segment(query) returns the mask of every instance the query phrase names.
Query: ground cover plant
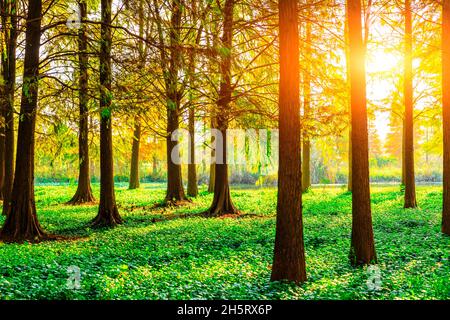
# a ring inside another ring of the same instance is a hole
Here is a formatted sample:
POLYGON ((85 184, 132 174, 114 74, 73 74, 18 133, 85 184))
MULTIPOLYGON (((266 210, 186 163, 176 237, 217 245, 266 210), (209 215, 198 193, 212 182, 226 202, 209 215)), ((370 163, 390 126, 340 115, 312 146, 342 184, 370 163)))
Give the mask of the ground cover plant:
MULTIPOLYGON (((164 195, 164 184, 145 184, 138 190, 128 190, 124 185, 117 187, 117 197, 125 224, 113 229, 90 229, 89 222, 96 213, 96 205, 71 206, 65 204, 77 186, 36 186, 36 199, 40 221, 45 229, 52 233, 78 237, 74 240, 28 244, 0 244, 0 299, 450 299, 450 238, 440 233, 440 205, 442 198, 440 188, 424 186, 417 189, 419 209, 402 209, 403 194, 398 186, 372 187, 373 223, 379 263, 377 269, 351 267, 348 260, 351 225, 351 195, 342 188, 312 188, 304 197, 305 246, 308 281, 300 287, 287 283, 269 282, 275 232, 276 188, 235 187, 232 195, 236 205, 243 213, 239 218, 204 218, 196 215, 208 207, 213 196, 201 188, 199 197, 186 207, 176 208, 152 208, 164 195), (81 270, 80 289, 70 288, 70 266, 76 266, 81 270)), ((98 197, 99 185, 93 185, 94 194, 98 197)))

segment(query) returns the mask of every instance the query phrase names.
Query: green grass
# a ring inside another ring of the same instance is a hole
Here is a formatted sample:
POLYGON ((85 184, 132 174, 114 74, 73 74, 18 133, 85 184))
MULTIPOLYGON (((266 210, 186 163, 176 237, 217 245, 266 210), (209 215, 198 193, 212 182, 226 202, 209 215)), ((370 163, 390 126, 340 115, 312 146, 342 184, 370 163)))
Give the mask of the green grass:
MULTIPOLYGON (((201 196, 188 206, 166 211, 151 207, 164 197, 164 184, 144 184, 142 189, 130 191, 123 186, 117 188, 117 201, 126 223, 114 229, 93 230, 86 225, 96 214, 97 206, 72 207, 64 205, 74 192, 75 186, 42 186, 35 188, 39 219, 48 232, 81 237, 73 241, 48 242, 37 244, 0 244, 0 299, 450 299, 450 238, 440 234, 441 189, 437 187, 418 187, 419 210, 402 210, 402 193, 398 187, 372 187, 373 219, 381 282, 380 290, 370 290, 367 282, 372 273, 365 268, 352 268, 348 262, 348 256, 351 226, 351 195, 342 189, 316 188, 304 195, 305 246, 307 263, 308 282, 301 286, 269 282, 273 249, 276 203, 276 190, 264 188, 233 188, 232 196, 238 208, 248 215, 238 219, 203 218, 191 216, 208 208, 212 197, 201 188, 201 196), (81 288, 77 290, 70 289, 67 284, 69 266, 78 266, 81 271, 81 288), (180 218, 160 221, 166 216, 179 214, 180 218)), ((94 186, 94 192, 98 195, 98 186, 94 186)))

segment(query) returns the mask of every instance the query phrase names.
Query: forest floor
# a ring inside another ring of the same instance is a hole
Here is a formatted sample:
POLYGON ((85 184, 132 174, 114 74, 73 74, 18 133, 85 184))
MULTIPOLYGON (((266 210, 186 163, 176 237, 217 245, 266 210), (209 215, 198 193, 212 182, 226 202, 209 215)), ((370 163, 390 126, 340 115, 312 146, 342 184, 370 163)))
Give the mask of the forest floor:
MULTIPOLYGON (((402 195, 398 186, 372 188, 373 217, 376 246, 379 262, 378 268, 352 268, 348 261, 351 225, 351 195, 341 188, 314 188, 304 196, 305 244, 308 282, 301 286, 269 282, 273 251, 276 203, 276 188, 233 188, 232 196, 236 205, 245 214, 238 218, 205 218, 194 215, 207 209, 213 197, 201 188, 201 195, 187 206, 164 210, 153 206, 165 196, 164 184, 144 184, 141 189, 131 191, 122 186, 116 188, 117 202, 125 222, 117 228, 96 230, 90 229, 87 223, 96 215, 97 205, 73 206, 63 205, 74 194, 75 186, 36 186, 36 196, 39 219, 44 228, 52 233, 78 237, 77 240, 16 245, 0 243, 0 299, 450 299, 450 238, 440 234, 441 191, 439 187, 418 187, 419 210, 402 210, 402 195), (80 288, 73 288, 74 270, 80 269, 80 288)), ((98 198, 99 186, 94 184, 94 191, 98 198)))

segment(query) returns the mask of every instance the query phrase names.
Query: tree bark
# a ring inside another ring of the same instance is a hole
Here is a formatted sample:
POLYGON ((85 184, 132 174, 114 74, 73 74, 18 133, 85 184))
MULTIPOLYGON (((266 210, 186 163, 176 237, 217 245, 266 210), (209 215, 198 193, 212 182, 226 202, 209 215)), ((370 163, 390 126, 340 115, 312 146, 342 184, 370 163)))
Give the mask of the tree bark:
POLYGON ((156 177, 158 173, 158 160, 156 155, 155 153, 152 157, 152 173, 154 177, 156 177))
POLYGON ((404 208, 416 208, 417 206, 416 199, 414 165, 414 152, 413 103, 413 76, 412 53, 412 44, 413 40, 412 35, 412 23, 411 0, 405 0, 405 59, 404 80, 405 118, 404 147, 405 157, 404 162, 405 187, 404 208))
POLYGON ((5 42, 6 54, 2 55, 4 86, 5 90, 4 98, 5 96, 3 111, 5 124, 4 139, 4 165, 3 188, 2 192, 3 196, 3 214, 6 215, 11 199, 11 194, 13 186, 14 172, 14 154, 15 150, 14 135, 14 100, 16 72, 16 52, 18 31, 17 30, 17 14, 10 14, 17 11, 17 1, 2 1, 3 6, 2 11, 6 13, 3 16, 3 25, 7 25, 8 15, 10 28, 4 28, 3 35, 5 42))
POLYGON ((353 188, 352 183, 352 143, 352 131, 350 127, 349 132, 349 156, 348 154, 349 168, 348 177, 347 190, 351 193, 353 188))
MULTIPOLYGON (((1 109, 0 110, 0 200, 3 200, 3 188, 4 184, 5 164, 5 135, 4 116, 5 112, 3 108, 1 109)), ((2 96, 4 92, 1 92, 2 96)), ((3 91, 3 87, 2 90, 3 91)))
POLYGON ((214 195, 212 204, 206 213, 209 216, 218 216, 228 214, 238 214, 238 211, 232 203, 228 178, 227 149, 227 133, 229 118, 232 89, 231 84, 231 55, 233 28, 233 20, 234 0, 226 0, 224 6, 223 13, 224 19, 222 41, 222 45, 226 50, 222 53, 220 69, 221 69, 221 80, 219 92, 219 98, 217 102, 218 111, 215 120, 218 130, 221 132, 223 141, 222 147, 223 161, 216 161, 215 166, 215 172, 214 195))
POLYGON ((100 202, 97 216, 92 221, 92 226, 99 227, 114 226, 123 222, 118 210, 115 199, 113 164, 112 131, 112 98, 111 85, 112 81, 111 66, 111 44, 112 40, 111 29, 111 20, 112 0, 101 0, 101 15, 102 19, 101 34, 100 61, 100 176, 100 202))
POLYGON ((304 193, 308 191, 311 186, 310 168, 311 154, 311 144, 309 138, 304 137, 303 144, 303 152, 302 173, 302 192, 304 193))
MULTIPOLYGON (((209 176, 208 191, 209 193, 213 193, 215 188, 215 160, 214 162, 215 156, 215 148, 211 148, 211 161, 210 165, 209 176)), ((212 129, 216 127, 215 120, 214 121, 215 116, 211 113, 211 129, 212 129)), ((211 144, 212 146, 215 140, 215 138, 212 134, 211 139, 211 144)), ((214 113, 214 111, 211 112, 214 113)))
POLYGON ((29 0, 28 5, 28 12, 26 24, 26 46, 25 53, 22 96, 20 112, 20 119, 18 131, 18 141, 16 163, 16 167, 21 169, 15 172, 11 202, 7 212, 7 217, 0 235, 1 239, 8 242, 21 242, 25 241, 36 242, 49 238, 39 224, 36 212, 34 189, 34 166, 35 126, 38 96, 39 66, 39 56, 41 29, 41 22, 42 0, 29 0))
POLYGON ((442 226, 442 232, 445 234, 450 235, 450 0, 443 0, 443 15, 442 38, 442 68, 443 76, 442 80, 443 92, 443 203, 442 226))
POLYGON ((210 165, 210 169, 209 173, 210 177, 209 178, 208 189, 208 193, 214 193, 215 185, 215 163, 211 163, 210 165))
MULTIPOLYGON (((211 51, 218 47, 219 40, 218 21, 213 21, 210 28, 209 32, 211 35, 211 40, 208 36, 206 39, 207 45, 211 51)), ((211 148, 211 161, 209 167, 209 172, 208 193, 214 193, 215 185, 215 162, 214 160, 216 155, 215 148, 211 148)), ((213 63, 210 63, 208 69, 209 73, 213 75, 220 74, 220 63, 217 63, 214 59, 213 63)), ((216 110, 215 106, 212 106, 210 112, 210 129, 216 128, 216 110)), ((211 145, 214 145, 215 141, 215 138, 213 134, 211 134, 211 145)), ((213 92, 210 93, 213 94, 213 92)))
POLYGON ((286 280, 298 283, 306 282, 306 272, 303 236, 301 178, 301 134, 299 88, 299 43, 298 20, 298 5, 296 0, 281 0, 278 2, 279 10, 280 71, 279 96, 279 157, 276 232, 273 264, 271 277, 272 281, 286 280))
MULTIPOLYGON (((140 188, 139 167, 140 141, 141 141, 141 125, 139 117, 135 116, 135 121, 133 137, 132 144, 132 149, 131 164, 130 173, 129 188, 130 190, 140 188)), ((139 35, 141 39, 145 38, 144 37, 144 8, 143 10, 144 1, 140 0, 139 3, 138 13, 139 19, 139 35)), ((145 54, 144 45, 143 41, 139 40, 138 50, 139 52, 139 67, 144 69, 145 63, 145 54)))
MULTIPOLYGON (((195 115, 196 109, 193 100, 192 92, 195 85, 194 72, 195 74, 195 56, 192 51, 189 55, 189 66, 188 70, 189 74, 189 83, 190 88, 189 97, 189 112, 188 117, 189 143, 189 153, 188 174, 187 195, 193 197, 197 197, 198 193, 198 187, 196 163, 195 154, 195 141, 196 137, 195 132, 195 115)), ((194 1, 193 9, 194 13, 193 20, 195 21, 197 20, 195 12, 196 8, 194 1)))
MULTIPOLYGON (((223 154, 223 163, 216 162, 214 172, 214 194, 213 201, 210 207, 206 213, 207 216, 219 216, 229 214, 237 214, 239 213, 232 201, 230 191, 228 177, 228 165, 226 164, 227 158, 225 150, 223 154)), ((226 151, 227 146, 227 129, 220 129, 223 139, 223 147, 226 151)), ((223 127, 223 120, 218 119, 217 123, 223 127)))
POLYGON ((85 1, 78 1, 80 13, 81 25, 78 32, 79 60, 79 93, 79 134, 78 138, 79 146, 79 166, 78 185, 75 195, 67 203, 73 205, 94 202, 95 200, 92 191, 90 180, 90 169, 89 146, 89 141, 88 137, 89 133, 89 116, 88 103, 89 99, 88 90, 88 55, 87 51, 88 47, 86 29, 84 21, 87 19, 87 5, 85 1))
POLYGON ((168 181, 166 197, 165 202, 170 205, 175 205, 180 202, 186 201, 187 199, 185 195, 182 180, 181 165, 174 162, 171 158, 174 149, 176 148, 178 141, 172 141, 172 133, 179 129, 179 116, 177 110, 168 110, 167 114, 168 118, 168 122, 167 131, 168 137, 166 138, 167 144, 167 164, 168 172, 167 170, 168 178, 167 176, 168 181))
POLYGON ((129 188, 130 190, 140 188, 139 169, 139 160, 141 133, 141 125, 139 120, 136 116, 135 122, 135 126, 133 135, 132 148, 130 175, 129 188))
MULTIPOLYGON (((304 101, 304 117, 307 122, 310 116, 311 106, 311 52, 312 50, 311 45, 311 22, 307 21, 306 26, 305 54, 307 63, 305 67, 306 69, 304 73, 304 85, 303 89, 304 101)), ((303 150, 302 173, 302 191, 305 192, 311 187, 311 176, 310 172, 311 154, 311 145, 309 133, 305 129, 303 132, 303 145, 302 152, 303 150)))
POLYGON ((350 257, 350 262, 354 265, 370 264, 376 262, 376 257, 373 234, 371 210, 370 197, 369 171, 368 150, 368 134, 366 88, 365 61, 365 46, 362 40, 361 0, 347 0, 347 10, 349 30, 349 38, 350 50, 349 54, 351 93, 352 155, 352 184, 353 188, 352 197, 352 229, 350 257))
MULTIPOLYGON (((351 117, 351 104, 350 102, 348 106, 349 114, 349 118, 350 126, 349 124, 348 149, 348 175, 347 190, 352 193, 352 140, 351 117)), ((350 81, 350 67, 349 44, 349 30, 348 17, 347 17, 344 28, 346 47, 345 45, 346 50, 345 51, 347 63, 346 64, 346 72, 348 84, 350 81)), ((350 96, 350 90, 348 93, 349 93, 350 96)))
POLYGON ((172 10, 170 36, 170 44, 171 44, 168 76, 166 80, 167 108, 167 136, 166 140, 167 144, 167 191, 165 201, 169 205, 181 203, 187 200, 184 190, 182 180, 181 165, 172 161, 172 155, 179 141, 172 141, 172 134, 179 129, 179 123, 181 95, 178 89, 178 73, 180 69, 181 56, 180 51, 177 47, 179 46, 180 40, 181 19, 182 13, 180 1, 174 0, 172 3, 172 10))
POLYGON ((401 159, 401 186, 405 186, 406 182, 405 165, 405 127, 405 119, 403 116, 402 123, 402 132, 401 159))
POLYGON ((188 179, 187 194, 192 197, 197 197, 198 193, 197 179, 197 175, 195 159, 195 109, 192 105, 189 109, 189 131, 190 139, 189 144, 190 142, 189 154, 188 175, 188 179))

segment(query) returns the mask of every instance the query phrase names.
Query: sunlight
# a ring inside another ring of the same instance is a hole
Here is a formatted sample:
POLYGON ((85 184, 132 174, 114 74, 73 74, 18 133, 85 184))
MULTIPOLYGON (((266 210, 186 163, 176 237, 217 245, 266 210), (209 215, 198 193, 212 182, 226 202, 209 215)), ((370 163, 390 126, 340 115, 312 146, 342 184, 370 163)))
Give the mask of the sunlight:
MULTIPOLYGON (((393 80, 397 76, 401 76, 403 68, 403 57, 395 52, 390 52, 382 48, 378 48, 374 50, 368 50, 367 59, 367 64, 368 84, 367 89, 368 99, 374 104, 381 107, 386 99, 389 99, 395 89, 396 89, 393 80)), ((375 115, 374 123, 377 133, 382 141, 384 142, 390 130, 389 127, 389 114, 382 112, 376 112, 375 115)))
POLYGON ((396 88, 395 84, 396 78, 401 77, 403 68, 403 57, 392 52, 388 52, 384 49, 380 48, 375 50, 368 50, 367 61, 366 59, 368 80, 367 86, 368 98, 374 103, 378 104, 383 100, 387 99, 396 88))
POLYGON ((403 69, 403 57, 397 55, 393 53, 389 53, 382 49, 371 52, 369 50, 367 58, 368 86, 368 93, 371 100, 379 101, 387 98, 395 88, 394 84, 392 81, 393 77, 395 79, 396 75, 400 76, 403 69))
POLYGON ((376 73, 393 72, 399 70, 403 67, 403 57, 400 55, 392 52, 388 52, 387 50, 380 48, 375 49, 377 50, 368 50, 367 61, 367 73, 376 73))

